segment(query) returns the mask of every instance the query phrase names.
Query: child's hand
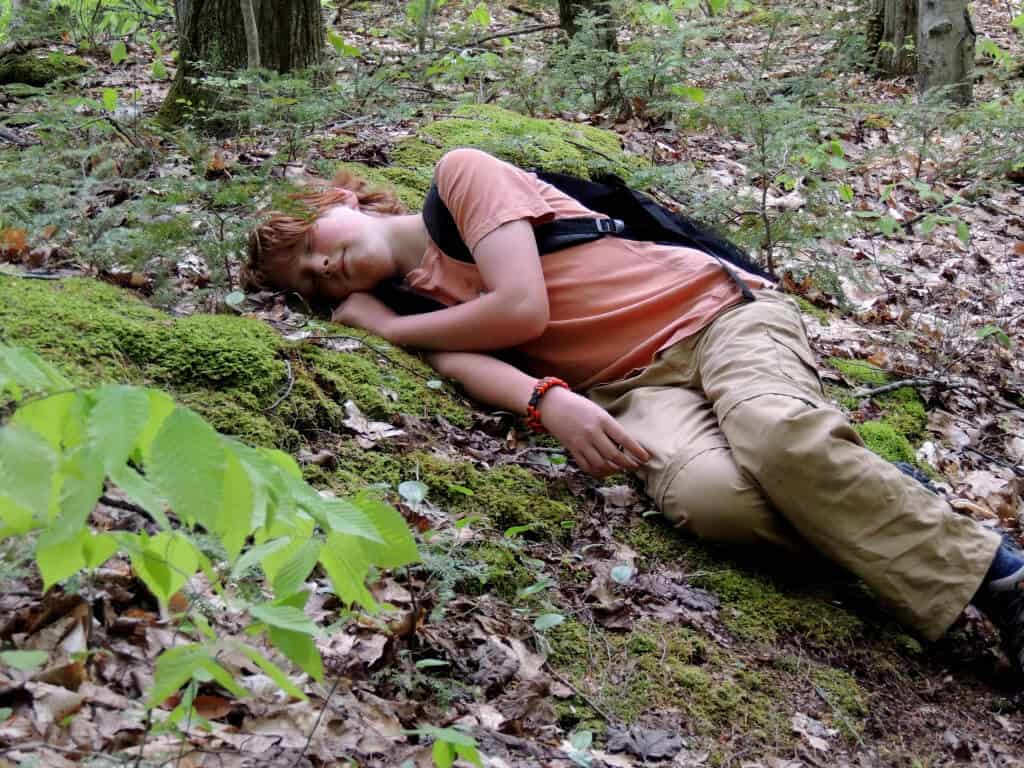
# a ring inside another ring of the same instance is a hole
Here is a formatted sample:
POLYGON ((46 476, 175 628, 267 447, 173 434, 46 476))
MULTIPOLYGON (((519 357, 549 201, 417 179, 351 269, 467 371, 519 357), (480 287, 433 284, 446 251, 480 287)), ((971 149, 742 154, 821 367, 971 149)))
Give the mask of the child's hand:
POLYGON ((602 408, 587 398, 557 386, 548 391, 540 402, 541 422, 570 452, 582 470, 596 477, 601 477, 621 471, 634 471, 651 458, 647 450, 629 435, 619 423, 602 408))
POLYGON ((336 323, 364 329, 375 335, 390 340, 389 331, 394 319, 398 317, 396 313, 372 294, 360 292, 350 294, 332 313, 331 320, 336 323))

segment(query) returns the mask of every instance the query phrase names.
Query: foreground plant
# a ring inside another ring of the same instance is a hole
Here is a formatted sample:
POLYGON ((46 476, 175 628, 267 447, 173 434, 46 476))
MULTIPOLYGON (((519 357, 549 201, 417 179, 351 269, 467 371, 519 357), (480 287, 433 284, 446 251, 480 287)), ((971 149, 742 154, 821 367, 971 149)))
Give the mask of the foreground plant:
POLYGON ((162 614, 194 641, 167 649, 160 655, 146 705, 154 708, 187 687, 171 721, 189 712, 199 683, 213 681, 240 698, 249 693, 216 658, 229 646, 241 651, 293 698, 307 698, 286 673, 255 648, 239 639, 219 637, 182 592, 201 573, 221 600, 249 613, 248 637, 265 633, 271 644, 315 680, 323 680, 322 660, 313 638, 318 629, 303 611, 309 595, 304 584, 319 564, 340 599, 375 613, 379 608, 364 583, 371 568, 393 568, 419 561, 418 549, 402 516, 388 504, 364 495, 349 499, 324 497, 305 482, 295 461, 282 451, 254 448, 219 434, 195 412, 176 405, 167 393, 151 388, 115 385, 76 387, 32 352, 0 343, 0 540, 12 537, 34 540, 34 555, 45 589, 98 567, 117 554, 128 556, 134 573, 157 599, 162 614), (124 493, 157 532, 93 531, 88 520, 98 500, 114 485, 124 493), (274 597, 243 601, 224 592, 228 580, 259 566, 274 597), (227 563, 213 564, 197 545, 199 535, 215 539, 227 554, 227 563))

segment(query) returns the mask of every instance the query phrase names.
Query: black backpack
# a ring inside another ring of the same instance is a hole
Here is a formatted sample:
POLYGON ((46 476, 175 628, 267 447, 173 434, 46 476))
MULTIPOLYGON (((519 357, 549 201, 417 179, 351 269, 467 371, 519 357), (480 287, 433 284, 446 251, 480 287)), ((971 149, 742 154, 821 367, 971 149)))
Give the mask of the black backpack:
MULTIPOLYGON (((538 251, 542 255, 608 236, 694 248, 714 257, 738 287, 746 300, 754 300, 753 293, 734 270, 734 266, 772 282, 776 279, 754 263, 744 251, 720 235, 684 216, 672 212, 640 192, 631 189, 617 176, 608 173, 592 181, 561 173, 534 170, 535 176, 576 200, 591 211, 610 217, 606 219, 580 218, 564 218, 534 227, 538 251)), ((450 212, 439 194, 435 183, 431 186, 424 203, 422 214, 430 238, 449 258, 473 264, 473 256, 462 239, 450 212)), ((375 294, 400 314, 413 314, 444 308, 440 303, 417 294, 396 281, 379 286, 375 294)))

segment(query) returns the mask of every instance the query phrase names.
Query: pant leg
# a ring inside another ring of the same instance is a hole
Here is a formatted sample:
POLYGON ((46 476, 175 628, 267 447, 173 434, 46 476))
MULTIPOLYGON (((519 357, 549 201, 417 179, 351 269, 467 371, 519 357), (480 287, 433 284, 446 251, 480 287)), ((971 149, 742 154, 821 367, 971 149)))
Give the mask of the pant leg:
POLYGON ((683 371, 696 376, 709 399, 738 466, 756 480, 775 509, 817 550, 864 580, 893 609, 899 618, 931 640, 940 636, 958 616, 979 587, 999 544, 999 536, 951 510, 948 504, 866 448, 842 414, 825 402, 798 310, 792 301, 775 293, 759 292, 758 300, 724 313, 704 332, 690 354, 679 354, 671 359, 683 371))
POLYGON ((589 396, 612 415, 650 451, 652 458, 638 473, 659 510, 673 523, 686 532, 708 541, 773 548, 789 553, 808 552, 809 547, 770 505, 756 482, 735 464, 726 438, 720 429, 711 404, 702 392, 682 386, 672 368, 657 362, 639 376, 592 389, 589 396))

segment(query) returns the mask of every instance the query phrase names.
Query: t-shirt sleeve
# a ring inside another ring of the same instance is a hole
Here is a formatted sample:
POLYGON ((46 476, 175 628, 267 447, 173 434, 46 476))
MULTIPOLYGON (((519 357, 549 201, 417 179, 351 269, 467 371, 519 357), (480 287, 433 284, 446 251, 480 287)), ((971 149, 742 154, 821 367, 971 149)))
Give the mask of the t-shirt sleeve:
POLYGON ((552 220, 556 212, 543 196, 536 178, 528 173, 477 149, 462 148, 447 152, 436 165, 435 179, 440 197, 446 204, 467 247, 471 252, 484 237, 505 223, 526 218, 533 226, 552 220))

